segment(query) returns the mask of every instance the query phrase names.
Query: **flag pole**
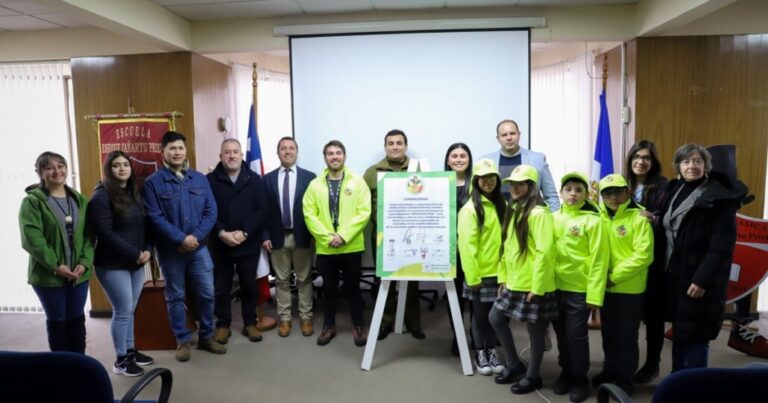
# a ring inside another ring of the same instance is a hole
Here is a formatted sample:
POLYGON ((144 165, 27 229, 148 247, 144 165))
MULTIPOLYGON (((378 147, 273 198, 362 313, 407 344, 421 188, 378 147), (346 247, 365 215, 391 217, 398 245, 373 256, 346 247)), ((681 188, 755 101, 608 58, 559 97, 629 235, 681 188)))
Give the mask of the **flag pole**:
POLYGON ((257 109, 258 101, 258 83, 257 64, 255 61, 252 65, 253 69, 252 76, 252 92, 253 106, 254 118, 256 122, 258 122, 258 118, 257 114, 258 108, 257 109))
MULTIPOLYGON (((266 293, 266 298, 260 297, 259 300, 268 300, 270 295, 269 274, 269 264, 266 252, 262 251, 259 261, 259 268, 266 270, 267 275, 257 278, 257 287, 260 293, 266 293)), ((265 302, 261 302, 256 306, 257 318, 257 329, 260 331, 267 331, 276 327, 276 319, 265 314, 265 302)), ((258 99, 258 84, 257 63, 254 61, 252 76, 252 105, 253 121, 254 127, 258 121, 257 111, 258 99)), ((261 171, 256 173, 263 176, 263 164, 261 171)))

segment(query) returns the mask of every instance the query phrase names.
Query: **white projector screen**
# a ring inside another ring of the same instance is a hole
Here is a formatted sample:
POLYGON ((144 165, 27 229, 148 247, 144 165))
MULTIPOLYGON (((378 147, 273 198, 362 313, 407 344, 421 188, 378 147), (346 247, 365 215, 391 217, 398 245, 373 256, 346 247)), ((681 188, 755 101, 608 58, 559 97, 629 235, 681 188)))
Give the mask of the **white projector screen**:
POLYGON ((413 158, 428 159, 432 170, 442 170, 446 149, 452 143, 463 142, 469 145, 475 160, 500 148, 495 136, 495 127, 500 120, 510 118, 518 122, 522 134, 521 143, 525 148, 529 145, 530 53, 528 29, 469 31, 370 34, 332 36, 292 37, 290 43, 294 135, 300 147, 300 165, 317 173, 325 167, 322 154, 323 145, 333 139, 341 140, 347 148, 347 166, 360 175, 370 166, 384 157, 384 136, 390 129, 402 129, 408 137, 408 155, 413 158))

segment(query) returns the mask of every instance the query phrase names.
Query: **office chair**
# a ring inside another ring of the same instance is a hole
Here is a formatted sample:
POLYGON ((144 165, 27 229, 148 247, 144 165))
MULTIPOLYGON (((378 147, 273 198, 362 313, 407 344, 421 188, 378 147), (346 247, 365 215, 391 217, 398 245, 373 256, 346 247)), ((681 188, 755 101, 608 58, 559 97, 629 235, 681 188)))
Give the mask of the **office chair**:
MULTIPOLYGON (((704 403, 741 402, 754 401, 768 380, 768 365, 750 365, 745 368, 698 368, 683 370, 673 373, 663 379, 654 392, 652 403, 666 403, 689 402, 704 403)), ((611 384, 603 384, 598 387, 597 396, 598 403, 608 403, 611 397, 621 403, 628 403, 632 401, 618 386, 611 384)))
POLYGON ((67 352, 20 352, 0 351, 0 401, 15 402, 38 403, 48 402, 65 403, 150 402, 145 400, 134 400, 144 388, 157 377, 161 377, 161 391, 156 403, 166 403, 169 399, 173 381, 171 371, 165 368, 155 368, 144 375, 118 400, 114 399, 112 385, 106 369, 95 359, 83 354, 67 352))

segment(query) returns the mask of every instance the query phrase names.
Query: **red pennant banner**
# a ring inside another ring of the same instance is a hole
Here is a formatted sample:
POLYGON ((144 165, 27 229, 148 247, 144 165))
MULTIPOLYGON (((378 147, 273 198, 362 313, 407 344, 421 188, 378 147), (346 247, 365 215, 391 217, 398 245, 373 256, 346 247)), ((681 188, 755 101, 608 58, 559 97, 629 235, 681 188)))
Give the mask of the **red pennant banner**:
POLYGON ((162 136, 173 127, 172 120, 167 118, 130 118, 128 119, 106 119, 98 121, 99 147, 102 165, 108 154, 113 151, 120 150, 129 153, 133 171, 137 179, 137 185, 141 187, 145 178, 163 167, 163 160, 161 144, 162 136))

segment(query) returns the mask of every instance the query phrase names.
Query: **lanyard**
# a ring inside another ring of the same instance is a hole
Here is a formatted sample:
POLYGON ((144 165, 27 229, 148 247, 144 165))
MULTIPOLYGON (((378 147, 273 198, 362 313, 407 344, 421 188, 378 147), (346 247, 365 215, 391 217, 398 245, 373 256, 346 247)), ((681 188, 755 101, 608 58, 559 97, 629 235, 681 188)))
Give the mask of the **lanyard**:
POLYGON ((334 229, 335 232, 338 228, 339 222, 339 199, 342 185, 344 178, 344 174, 342 174, 342 178, 338 182, 338 188, 334 189, 332 185, 332 181, 327 174, 326 179, 329 190, 330 211, 334 229))

